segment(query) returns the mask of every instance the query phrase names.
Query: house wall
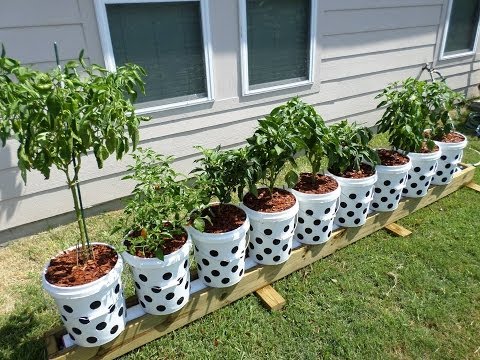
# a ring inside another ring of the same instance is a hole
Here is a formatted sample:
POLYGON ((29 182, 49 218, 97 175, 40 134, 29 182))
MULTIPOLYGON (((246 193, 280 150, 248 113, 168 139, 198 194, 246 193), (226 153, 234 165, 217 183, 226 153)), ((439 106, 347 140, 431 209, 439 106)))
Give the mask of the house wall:
MULTIPOLYGON (((196 155, 193 145, 234 147, 242 143, 252 132, 257 120, 276 106, 296 95, 313 104, 326 121, 333 122, 346 118, 367 125, 373 125, 380 116, 374 97, 388 83, 411 76, 417 77, 423 64, 433 62, 447 78, 449 86, 475 94, 480 80, 480 55, 476 55, 447 61, 438 61, 448 0, 319 0, 318 5, 314 79, 313 85, 261 94, 241 96, 241 76, 238 2, 234 0, 210 0, 209 5, 213 58, 215 102, 152 113, 153 119, 141 127, 141 146, 150 147, 162 153, 175 156, 178 169, 188 172, 196 155)), ((104 64, 93 0, 20 0, 14 1, 0 0, 0 42, 4 43, 9 56, 43 69, 54 67, 53 40, 59 44, 61 61, 76 59, 80 49, 84 48, 88 61, 104 64)), ((28 173, 28 186, 23 185, 16 163, 16 143, 12 139, 0 152, 0 243, 10 230, 26 224, 64 214, 72 210, 72 203, 62 175, 54 170, 48 182, 37 172, 28 173)), ((130 159, 120 161, 108 160, 102 170, 97 170, 95 159, 91 156, 84 160, 81 177, 84 203, 90 207, 129 195, 133 184, 120 180, 130 159)))

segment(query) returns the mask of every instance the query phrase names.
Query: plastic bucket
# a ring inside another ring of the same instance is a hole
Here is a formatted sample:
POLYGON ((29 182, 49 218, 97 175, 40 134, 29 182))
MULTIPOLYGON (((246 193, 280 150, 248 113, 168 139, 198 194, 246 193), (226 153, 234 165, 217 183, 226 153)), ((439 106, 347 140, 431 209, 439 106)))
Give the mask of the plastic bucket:
POLYGON ((264 213, 253 210, 242 204, 239 205, 248 215, 251 224, 249 234, 250 234, 249 255, 256 263, 267 265, 276 265, 287 261, 290 256, 292 249, 292 242, 296 224, 296 219, 299 208, 298 199, 292 207, 282 212, 272 213, 264 213))
POLYGON ((364 178, 358 179, 346 178, 328 174, 335 178, 340 185, 341 189, 340 200, 339 207, 334 222, 341 227, 357 227, 362 225, 366 222, 369 206, 373 198, 373 188, 377 178, 376 172, 374 175, 364 178))
MULTIPOLYGON (((42 286, 54 299, 61 315, 62 320, 71 338, 78 346, 93 347, 107 343, 117 337, 125 329, 125 313, 126 307, 122 289, 121 276, 123 268, 123 260, 119 254, 117 262, 112 270, 101 278, 87 284, 70 287, 61 287, 51 284, 46 280, 45 275, 50 262, 45 265, 42 275, 42 286)), ((93 243, 90 245, 103 245, 113 248, 112 246, 102 243, 93 243)), ((78 247, 74 246, 67 249, 66 251, 74 250, 78 247)))
POLYGON ((245 267, 245 258, 247 243, 247 234, 250 224, 248 216, 247 215, 245 222, 238 228, 228 232, 219 234, 201 232, 192 227, 188 228, 193 240, 195 247, 195 259, 197 264, 198 274, 202 282, 207 286, 219 288, 231 286, 239 282, 244 275, 245 267))
POLYGON ((380 212, 386 212, 395 210, 398 206, 402 193, 403 188, 406 186, 408 173, 412 165, 411 159, 407 164, 395 166, 391 166, 377 165, 375 169, 378 177, 374 190, 373 199, 370 206, 372 210, 380 212))
POLYGON ((408 157, 411 159, 412 165, 408 173, 406 186, 403 188, 402 193, 404 197, 418 198, 426 195, 431 182, 431 180, 436 171, 438 164, 438 160, 441 155, 440 150, 432 153, 408 153, 408 157))
POLYGON ((432 179, 431 184, 436 185, 445 185, 451 182, 454 173, 457 166, 461 161, 463 156, 463 150, 467 145, 467 139, 463 134, 459 134, 464 136, 464 141, 457 143, 434 142, 439 146, 441 153, 435 175, 432 179))
POLYGON ((294 235, 295 240, 305 244, 320 244, 329 240, 332 232, 333 222, 338 206, 338 201, 341 191, 340 184, 334 191, 324 194, 307 194, 292 189, 291 191, 295 196, 299 204, 298 221, 294 235))
POLYGON ((122 253, 122 255, 131 268, 136 290, 137 296, 141 305, 145 312, 155 315, 172 313, 178 310, 188 302, 189 298, 189 287, 185 288, 185 284, 189 282, 189 255, 191 248, 191 240, 189 235, 186 243, 179 249, 172 253, 164 256, 164 261, 154 258, 143 258, 132 255, 127 252, 122 253))

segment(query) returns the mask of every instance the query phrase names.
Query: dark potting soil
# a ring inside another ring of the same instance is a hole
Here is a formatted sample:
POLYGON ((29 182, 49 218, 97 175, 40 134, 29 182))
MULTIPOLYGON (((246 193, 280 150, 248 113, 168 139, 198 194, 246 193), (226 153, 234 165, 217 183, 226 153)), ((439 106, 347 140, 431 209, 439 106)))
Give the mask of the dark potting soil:
POLYGON ((377 153, 381 161, 381 165, 388 166, 397 166, 407 164, 409 160, 408 158, 393 150, 381 149, 377 149, 377 153))
POLYGON ((274 189, 271 195, 268 188, 263 188, 258 190, 258 197, 256 197, 252 194, 248 193, 244 196, 243 201, 244 205, 253 210, 260 212, 268 213, 272 213, 284 211, 294 206, 296 201, 294 195, 284 189, 274 188, 274 189))
POLYGON ((459 133, 451 132, 445 135, 440 139, 437 141, 448 143, 459 143, 464 141, 465 139, 465 137, 459 133))
POLYGON ((330 176, 317 174, 314 179, 313 174, 309 173, 301 173, 298 183, 295 185, 294 190, 304 193, 309 194, 324 194, 329 193, 333 191, 338 188, 338 184, 336 180, 330 176), (315 181, 312 180, 315 179, 315 181))
POLYGON ((118 259, 118 253, 113 249, 104 245, 92 245, 91 249, 93 253, 93 258, 83 262, 80 255, 76 249, 64 252, 51 260, 45 275, 47 281, 54 285, 62 287, 71 287, 86 284, 94 281, 109 273, 114 267, 118 259))
POLYGON ((361 164, 359 170, 350 169, 345 171, 345 172, 338 174, 331 171, 334 175, 346 178, 359 179, 369 177, 374 175, 375 174, 375 170, 369 165, 365 164, 361 164))
MULTIPOLYGON (((163 254, 167 255, 172 253, 179 249, 187 242, 188 236, 187 232, 181 232, 183 233, 173 235, 173 238, 165 238, 162 246, 163 254)), ((144 249, 138 248, 135 251, 135 256, 145 258, 156 258, 156 254, 152 252, 148 251, 144 251, 144 249)), ((133 232, 128 236, 133 237, 137 237, 141 236, 142 230, 138 230, 133 232)), ((131 244, 127 239, 125 243, 126 248, 130 248, 131 244)))
POLYGON ((231 231, 236 229, 243 225, 246 220, 246 213, 241 209, 236 206, 229 204, 214 204, 205 209, 202 215, 211 217, 210 218, 211 223, 208 221, 205 222, 205 228, 204 232, 209 233, 223 233, 231 231))
POLYGON ((423 142, 422 147, 417 153, 433 153, 439 151, 439 148, 436 144, 433 149, 434 150, 430 150, 425 142, 424 144, 423 142))

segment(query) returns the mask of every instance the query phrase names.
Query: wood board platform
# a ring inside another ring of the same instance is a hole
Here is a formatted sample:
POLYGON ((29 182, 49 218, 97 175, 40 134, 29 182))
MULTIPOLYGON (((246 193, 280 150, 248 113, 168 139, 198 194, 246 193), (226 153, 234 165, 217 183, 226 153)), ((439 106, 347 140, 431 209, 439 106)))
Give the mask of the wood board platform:
MULTIPOLYGON (((188 304, 175 314, 164 316, 157 316, 144 314, 128 322, 123 333, 114 340, 102 346, 89 348, 81 347, 75 345, 61 349, 62 343, 62 337, 67 333, 63 327, 53 329, 45 335, 47 354, 49 359, 76 359, 80 360, 93 359, 113 359, 167 334, 268 285, 333 253, 432 203, 454 192, 472 181, 475 171, 475 167, 462 164, 462 169, 456 172, 451 183, 445 186, 432 186, 424 198, 403 198, 395 211, 384 213, 375 213, 370 214, 365 225, 357 228, 342 228, 335 231, 329 241, 320 245, 302 245, 293 250, 290 259, 285 263, 274 266, 255 266, 246 271, 244 277, 240 283, 228 288, 206 288, 192 293, 188 304)), ((127 307, 135 306, 138 302, 135 296, 127 299, 127 307)), ((194 279, 196 274, 191 274, 194 279)))

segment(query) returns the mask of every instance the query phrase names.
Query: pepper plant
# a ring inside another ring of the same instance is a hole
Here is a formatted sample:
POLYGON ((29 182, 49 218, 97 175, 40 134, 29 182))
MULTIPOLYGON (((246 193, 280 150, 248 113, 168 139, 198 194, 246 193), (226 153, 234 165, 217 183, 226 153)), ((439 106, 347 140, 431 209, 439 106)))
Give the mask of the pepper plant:
POLYGON ((145 74, 144 70, 138 66, 130 64, 118 68, 116 72, 110 72, 97 65, 87 66, 83 59, 83 50, 80 54, 79 61, 69 61, 63 69, 57 68, 48 72, 42 72, 22 65, 16 60, 6 57, 3 47, 0 59, 0 138, 4 147, 9 137, 15 138, 19 144, 17 152, 19 169, 26 184, 26 172, 34 169, 39 171, 48 179, 53 166, 65 174, 68 188, 71 192, 80 233, 82 260, 86 260, 89 252, 87 231, 76 185, 80 180, 79 175, 83 159, 92 149, 98 165, 101 169, 104 162, 113 153, 118 160, 131 149, 135 149, 139 140, 138 128, 141 121, 147 118, 137 116, 133 104, 139 91, 144 91, 144 84, 142 78, 145 74))
POLYGON ((189 185, 187 177, 175 171, 172 167, 173 157, 168 157, 158 154, 151 149, 139 149, 133 154, 134 164, 128 166, 129 174, 123 177, 123 179, 135 180, 136 184, 124 209, 124 215, 113 229, 112 233, 120 231, 127 237, 129 244, 125 250, 136 256, 137 250, 146 257, 153 255, 160 260, 164 259, 163 247, 165 242, 185 233, 185 228, 189 223, 190 213, 204 202, 197 190, 189 185))
POLYGON ((369 128, 360 127, 355 123, 349 123, 346 119, 339 123, 332 125, 330 128, 332 135, 330 139, 335 150, 328 153, 329 163, 329 169, 333 174, 342 176, 347 171, 356 170, 360 170, 361 164, 365 162, 371 164, 373 167, 380 162, 377 152, 368 146, 369 141, 372 139, 373 135, 369 128))

